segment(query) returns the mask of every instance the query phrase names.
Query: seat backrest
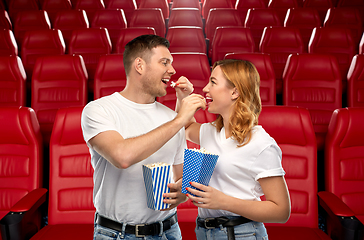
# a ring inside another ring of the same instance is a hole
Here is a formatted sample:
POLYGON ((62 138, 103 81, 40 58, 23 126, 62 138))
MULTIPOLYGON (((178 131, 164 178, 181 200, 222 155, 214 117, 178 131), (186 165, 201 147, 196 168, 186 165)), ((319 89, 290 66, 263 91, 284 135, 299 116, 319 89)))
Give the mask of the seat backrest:
POLYGON ((82 57, 78 55, 61 55, 59 56, 45 56, 38 58, 34 67, 34 71, 32 81, 32 86, 31 105, 38 117, 45 144, 48 145, 57 109, 74 106, 84 106, 87 102, 87 74, 82 57))
POLYGON ((265 27, 274 26, 282 26, 281 22, 275 9, 269 8, 264 8, 262 9, 250 9, 248 10, 244 25, 245 27, 250 28, 251 31, 255 42, 255 51, 258 52, 259 50, 259 46, 263 31, 265 27))
POLYGON ((337 0, 337 5, 336 3, 337 8, 348 7, 353 7, 359 10, 363 25, 364 25, 364 1, 360 0, 337 0))
POLYGON ((259 48, 260 52, 269 54, 273 65, 277 82, 276 81, 277 86, 276 91, 278 94, 282 94, 283 87, 282 84, 283 72, 287 61, 288 55, 296 53, 304 53, 304 47, 301 35, 299 30, 295 27, 281 27, 275 26, 273 27, 266 27, 263 32, 259 48))
POLYGON ((364 182, 361 172, 362 168, 361 166, 364 156, 364 142, 362 137, 364 133, 364 129, 362 124, 362 120, 364 117, 364 108, 359 107, 357 108, 343 108, 335 110, 332 116, 328 129, 325 148, 325 189, 330 192, 334 193, 338 197, 353 211, 361 222, 364 218, 364 211, 362 203, 364 198, 364 182))
POLYGON ((23 42, 24 36, 26 31, 33 30, 38 30, 51 29, 51 26, 49 18, 47 12, 43 10, 31 10, 29 11, 22 11, 18 13, 15 19, 14 24, 14 35, 16 39, 19 46, 21 46, 23 42))
POLYGON ((235 52, 238 53, 252 53, 255 49, 253 36, 252 35, 250 29, 246 28, 242 26, 224 26, 220 27, 216 27, 215 34, 212 40, 211 53, 210 52, 212 64, 219 60, 223 60, 226 54, 235 52))
POLYGON ((168 23, 168 27, 181 26, 194 26, 203 28, 203 22, 198 8, 172 8, 170 13, 170 17, 168 23))
POLYGON ((89 23, 85 10, 76 10, 72 9, 70 10, 60 10, 56 15, 56 17, 53 24, 53 28, 62 30, 61 31, 66 45, 67 51, 72 34, 73 30, 89 28, 89 23))
POLYGON ((312 32, 315 27, 320 27, 321 25, 321 21, 318 12, 315 8, 292 8, 287 10, 287 18, 285 19, 284 26, 287 27, 296 27, 299 29, 305 49, 306 53, 308 50, 308 45, 312 32))
POLYGON ((73 108, 63 108, 58 111, 56 116, 50 144, 50 165, 49 200, 48 220, 50 225, 61 224, 93 224, 95 211, 93 204, 93 182, 92 178, 93 172, 89 150, 83 138, 81 127, 81 119, 82 107, 75 107, 73 108))
POLYGON ((346 28, 351 30, 355 46, 357 46, 363 33, 363 21, 361 18, 360 10, 358 8, 352 7, 342 7, 340 8, 332 8, 328 9, 326 17, 323 26, 326 27, 339 27, 346 28))
MULTIPOLYGON (((309 53, 330 54, 334 55, 337 59, 339 66, 343 83, 346 83, 347 75, 350 64, 353 57, 357 52, 357 47, 354 42, 351 31, 350 29, 337 27, 319 27, 314 29, 310 41, 308 49, 309 53)), ((346 88, 344 84, 344 92, 346 88)))
POLYGON ((91 22, 90 26, 93 28, 106 28, 108 31, 112 45, 113 49, 112 51, 114 51, 115 45, 116 47, 117 40, 120 34, 120 29, 127 28, 127 23, 124 12, 122 9, 101 9, 96 11, 94 17, 91 22))
POLYGON ((261 53, 230 53, 225 55, 225 59, 238 59, 245 60, 249 61, 254 64, 259 74, 260 78, 260 96, 262 105, 276 105, 276 80, 274 70, 269 54, 261 53))
POLYGON ((20 52, 21 57, 28 79, 31 79, 35 63, 38 57, 48 55, 61 55, 65 54, 65 44, 62 35, 61 31, 57 29, 47 29, 43 30, 36 30, 26 31, 24 37, 23 43, 21 47, 21 54, 20 52))
MULTIPOLYGON (((207 85, 210 76, 211 70, 207 55, 203 53, 187 53, 180 52, 176 53, 171 53, 173 60, 173 66, 176 72, 172 77, 171 81, 177 81, 179 77, 184 76, 194 85, 194 93, 204 95, 202 89, 207 85)), ((176 101, 175 90, 169 86, 167 89, 167 95, 163 97, 158 97, 157 100, 167 106, 174 110, 176 101)))
POLYGON ((310 54, 293 54, 289 56, 284 72, 283 78, 284 82, 283 99, 283 104, 287 106, 297 106, 304 107, 309 109, 317 140, 318 149, 323 151, 325 138, 327 132, 327 128, 333 111, 342 106, 342 90, 340 74, 338 64, 336 59, 333 55, 310 54))
POLYGON ((119 92, 125 88, 126 84, 126 76, 124 67, 123 62, 123 54, 107 54, 109 55, 104 55, 100 57, 96 70, 95 74, 94 85, 94 99, 97 99, 101 97, 109 95, 115 92, 119 92))
POLYGON ((91 22, 93 18, 96 11, 100 9, 105 9, 105 6, 103 0, 77 0, 75 5, 72 7, 75 9, 85 10, 88 18, 90 22, 91 22))
POLYGON ((288 9, 293 8, 297 8, 299 7, 298 2, 297 0, 270 0, 269 5, 268 3, 268 8, 272 8, 276 9, 277 13, 282 25, 283 25, 284 22, 286 17, 287 11, 288 9))
MULTIPOLYGON (((174 0, 172 1, 171 10, 172 10, 176 8, 196 8, 200 11, 198 12, 201 13, 201 5, 199 1, 193 0, 174 0)), ((200 17, 202 17, 201 15, 200 13, 200 17)))
POLYGON ((245 22, 246 16, 249 9, 258 8, 266 8, 267 6, 264 0, 236 0, 235 7, 239 12, 240 16, 241 16, 242 22, 245 22))
POLYGON ((332 0, 305 0, 303 3, 303 7, 313 8, 317 9, 318 12, 320 17, 321 23, 323 24, 326 14, 328 9, 334 7, 333 2, 332 0))
POLYGON ((64 10, 68 10, 72 9, 72 5, 70 0, 42 0, 42 4, 41 9, 46 11, 47 12, 52 25, 53 25, 58 11, 64 10))
POLYGON ((208 17, 208 15, 210 10, 214 8, 227 8, 234 9, 234 7, 231 2, 230 0, 207 0, 202 3, 202 16, 206 21, 208 17))
POLYGON ((209 13, 208 18, 207 16, 205 28, 206 38, 210 40, 210 44, 212 40, 215 33, 216 27, 223 26, 243 26, 238 10, 230 8, 212 8, 209 13))
POLYGON ((85 29, 78 29, 73 31, 72 34, 69 46, 69 54, 77 54, 82 56, 88 73, 88 82, 93 81, 97 64, 100 56, 111 53, 112 47, 110 38, 108 32, 106 28, 89 28, 85 29))
POLYGON ((131 19, 135 9, 137 9, 137 5, 135 0, 107 0, 109 1, 105 1, 106 8, 109 9, 123 9, 127 22, 129 23, 131 19))
POLYGON ((203 31, 201 27, 187 26, 178 26, 174 27, 170 27, 167 33, 166 38, 170 43, 169 52, 193 52, 206 53, 207 50, 206 43, 203 31))
POLYGON ((364 52, 364 32, 363 34, 360 41, 359 46, 359 54, 363 54, 364 52))
POLYGON ((40 8, 38 4, 37 0, 12 0, 8 2, 8 10, 9 16, 12 22, 14 22, 18 13, 22 11, 37 10, 41 9, 40 8))
POLYGON ((23 107, 5 107, 0 109, 0 135, 2 136, 0 140, 0 183, 0 194, 1 198, 0 205, 0 219, 4 217, 15 203, 31 191, 38 188, 42 187, 43 169, 43 148, 39 125, 35 112, 31 108, 23 107))
POLYGON ((9 29, 0 29, 0 56, 3 56, 18 55, 18 46, 15 38, 13 32, 9 29))
POLYGON ((148 0, 146 1, 141 1, 140 5, 138 7, 139 9, 144 8, 160 8, 162 12, 164 20, 169 18, 169 5, 167 0, 148 0))
POLYGON ((0 92, 0 107, 21 106, 26 106, 26 74, 22 63, 20 58, 15 55, 10 56, 0 56, 0 87, 1 85, 0 92))
POLYGON ((141 9, 136 9, 133 14, 128 26, 131 27, 153 27, 155 30, 156 34, 162 37, 165 37, 166 31, 166 27, 165 22, 162 11, 160 8, 143 8, 141 9))
POLYGON ((152 27, 127 27, 129 28, 121 29, 120 31, 119 38, 118 36, 117 42, 115 48, 115 53, 118 53, 123 54, 125 49, 125 45, 130 41, 136 37, 142 35, 147 34, 151 34, 155 35, 156 33, 154 28, 152 27))
MULTIPOLYGON (((275 139, 282 151, 282 166, 286 173, 285 178, 288 187, 291 200, 291 214, 289 220, 283 226, 290 226, 303 227, 318 228, 318 211, 317 188, 317 151, 314 131, 308 110, 304 108, 281 106, 263 106, 262 111, 259 117, 259 124, 275 139)), ((282 226, 281 224, 267 224, 269 226, 274 225, 282 226)))
POLYGON ((349 107, 364 107, 364 55, 358 55, 358 54, 353 57, 348 73, 348 81, 347 102, 349 107))
POLYGON ((9 16, 7 11, 4 9, 0 9, 0 27, 5 29, 9 29, 12 30, 12 23, 9 16))

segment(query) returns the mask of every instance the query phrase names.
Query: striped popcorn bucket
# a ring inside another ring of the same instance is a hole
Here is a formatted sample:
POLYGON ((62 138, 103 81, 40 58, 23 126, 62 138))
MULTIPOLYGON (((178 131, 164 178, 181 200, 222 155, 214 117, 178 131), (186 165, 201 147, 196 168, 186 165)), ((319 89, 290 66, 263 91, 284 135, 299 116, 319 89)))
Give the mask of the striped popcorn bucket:
POLYGON ((190 185, 189 182, 196 182, 207 186, 208 185, 215 167, 219 156, 214 154, 203 153, 197 150, 193 149, 185 149, 184 154, 183 176, 182 181, 182 193, 187 194, 187 193, 191 194, 186 189, 186 187, 195 188, 190 185))
POLYGON ((155 210, 159 210, 168 208, 170 204, 163 203, 163 193, 169 193, 170 189, 166 185, 171 182, 171 166, 166 164, 155 164, 151 165, 143 165, 143 174, 144 180, 147 196, 147 207, 155 210))

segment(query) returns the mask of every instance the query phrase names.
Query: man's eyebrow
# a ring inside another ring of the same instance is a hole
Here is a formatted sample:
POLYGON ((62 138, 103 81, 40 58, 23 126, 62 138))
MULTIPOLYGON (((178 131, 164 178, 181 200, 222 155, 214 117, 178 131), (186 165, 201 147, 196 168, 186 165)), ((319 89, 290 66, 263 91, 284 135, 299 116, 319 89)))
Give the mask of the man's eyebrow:
POLYGON ((173 59, 167 58, 162 58, 161 57, 160 62, 165 61, 172 63, 173 61, 173 59))

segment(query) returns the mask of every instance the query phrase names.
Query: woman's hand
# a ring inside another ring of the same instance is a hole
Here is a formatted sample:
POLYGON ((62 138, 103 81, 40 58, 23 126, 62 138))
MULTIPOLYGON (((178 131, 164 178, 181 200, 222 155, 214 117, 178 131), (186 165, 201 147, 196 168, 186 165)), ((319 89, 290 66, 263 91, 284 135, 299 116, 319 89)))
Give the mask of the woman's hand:
POLYGON ((189 183, 198 190, 187 187, 189 188, 186 189, 194 195, 188 194, 187 193, 187 197, 191 199, 193 202, 195 206, 203 208, 214 209, 224 209, 224 203, 226 199, 228 196, 223 193, 215 188, 194 182, 189 183), (197 196, 192 196, 195 195, 197 196))

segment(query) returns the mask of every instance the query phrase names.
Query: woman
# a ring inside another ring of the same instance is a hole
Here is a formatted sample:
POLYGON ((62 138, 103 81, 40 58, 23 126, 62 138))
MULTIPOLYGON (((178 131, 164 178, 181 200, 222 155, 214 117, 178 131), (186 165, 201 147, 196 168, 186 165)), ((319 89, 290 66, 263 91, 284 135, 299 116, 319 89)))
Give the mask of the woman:
MULTIPOLYGON (((263 222, 274 222, 283 223, 287 221, 290 215, 290 200, 284 176, 285 173, 281 165, 282 153, 274 139, 269 136, 262 127, 258 125, 258 118, 261 111, 261 102, 259 94, 260 79, 257 71, 253 64, 247 61, 229 59, 215 62, 208 84, 202 89, 206 94, 208 112, 219 115, 213 123, 202 124, 192 121, 186 126, 186 135, 187 139, 198 144, 203 148, 219 156, 219 157, 208 187, 194 182, 190 184, 198 190, 187 188, 191 194, 186 194, 199 209, 196 231, 197 240, 208 239, 268 239, 263 222), (265 196, 266 201, 260 201, 261 195, 265 196)), ((178 111, 180 104, 199 104, 202 108, 206 107, 200 102, 204 101, 202 96, 194 94, 187 96, 186 92, 177 90, 177 105, 176 110, 178 111)), ((187 79, 178 79, 179 86, 193 90, 187 79)))

